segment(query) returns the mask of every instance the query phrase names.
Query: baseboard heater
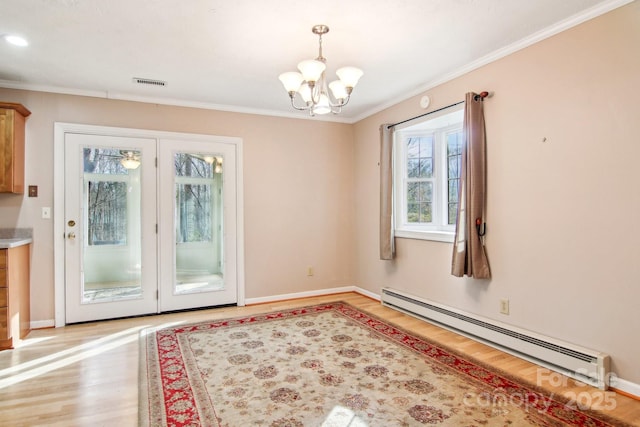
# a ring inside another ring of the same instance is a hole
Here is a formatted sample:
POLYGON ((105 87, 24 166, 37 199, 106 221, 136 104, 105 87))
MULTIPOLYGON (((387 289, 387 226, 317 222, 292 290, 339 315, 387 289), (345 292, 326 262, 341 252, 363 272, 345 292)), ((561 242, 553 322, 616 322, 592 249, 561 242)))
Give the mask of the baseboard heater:
POLYGON ((458 310, 390 288, 383 288, 381 299, 383 305, 432 323, 504 351, 511 354, 604 390, 608 387, 610 357, 605 354, 560 341, 495 321, 458 310))

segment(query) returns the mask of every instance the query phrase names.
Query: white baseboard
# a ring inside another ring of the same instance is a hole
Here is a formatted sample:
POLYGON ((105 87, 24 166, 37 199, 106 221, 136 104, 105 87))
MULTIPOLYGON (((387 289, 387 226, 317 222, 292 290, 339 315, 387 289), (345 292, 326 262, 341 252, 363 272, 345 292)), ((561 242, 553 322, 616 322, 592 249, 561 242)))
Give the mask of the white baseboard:
POLYGON ((380 301, 381 299, 380 294, 377 294, 362 288, 355 286, 353 287, 353 291, 362 295, 366 296, 375 300, 380 301))
POLYGON ((618 377, 612 377, 610 381, 610 387, 611 387, 640 399, 640 385, 623 379, 618 377))
POLYGON ((39 329, 52 328, 55 326, 55 322, 52 318, 48 320, 32 321, 30 323, 30 328, 33 329, 39 329))
POLYGON ((259 304, 293 299, 318 296, 322 296, 340 293, 355 292, 379 301, 380 297, 379 295, 358 287, 356 286, 346 286, 344 287, 323 289, 319 290, 295 293, 275 295, 265 297, 253 298, 245 298, 245 304, 248 305, 259 304))
MULTIPOLYGON (((380 296, 379 295, 359 287, 355 286, 346 286, 344 287, 332 288, 313 291, 302 292, 298 293, 285 294, 255 298, 245 298, 245 305, 259 304, 284 300, 327 295, 350 292, 355 292, 368 297, 380 301, 380 296)), ((30 324, 31 329, 42 329, 55 327, 55 319, 48 319, 50 320, 31 321, 30 324)))

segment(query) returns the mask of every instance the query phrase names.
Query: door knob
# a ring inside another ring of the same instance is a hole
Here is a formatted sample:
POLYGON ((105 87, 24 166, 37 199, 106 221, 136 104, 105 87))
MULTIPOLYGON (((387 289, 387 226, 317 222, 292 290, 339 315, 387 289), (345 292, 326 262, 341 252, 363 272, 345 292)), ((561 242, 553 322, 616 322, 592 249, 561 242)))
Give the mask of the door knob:
POLYGON ((69 232, 67 236, 69 240, 74 240, 76 236, 74 232, 69 232))

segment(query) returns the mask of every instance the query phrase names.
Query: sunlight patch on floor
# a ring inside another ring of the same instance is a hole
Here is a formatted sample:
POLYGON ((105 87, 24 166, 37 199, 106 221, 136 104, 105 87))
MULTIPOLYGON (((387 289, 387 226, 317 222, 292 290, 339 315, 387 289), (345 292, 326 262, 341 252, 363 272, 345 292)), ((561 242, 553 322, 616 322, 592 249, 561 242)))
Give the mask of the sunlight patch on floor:
MULTIPOLYGON (((49 355, 0 370, 0 389, 19 383, 50 372, 73 363, 92 357, 120 346, 125 345, 138 340, 140 333, 146 333, 146 329, 151 325, 143 325, 131 328, 93 340, 77 346, 54 353, 49 355)), ((155 330, 167 327, 174 326, 183 322, 169 322, 152 328, 149 330, 155 330)), ((47 337, 43 339, 55 338, 53 337, 47 337)))
POLYGON ((39 344, 54 338, 55 337, 47 337, 31 338, 27 336, 26 338, 21 339, 19 344, 19 348, 23 348, 32 345, 39 344))
POLYGON ((350 409, 338 405, 333 408, 325 420, 320 427, 368 427, 368 425, 350 409))

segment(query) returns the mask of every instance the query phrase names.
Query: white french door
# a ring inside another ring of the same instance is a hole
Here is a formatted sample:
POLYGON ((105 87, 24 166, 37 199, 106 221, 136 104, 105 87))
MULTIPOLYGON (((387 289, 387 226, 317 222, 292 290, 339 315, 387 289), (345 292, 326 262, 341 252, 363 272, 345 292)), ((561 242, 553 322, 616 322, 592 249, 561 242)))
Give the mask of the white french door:
POLYGON ((70 323, 153 313, 157 311, 156 225, 156 139, 136 138, 68 133, 65 138, 65 282, 66 323, 70 323), (128 154, 140 163, 136 168, 125 167, 122 161, 128 154))
POLYGON ((235 146, 231 144, 162 139, 159 145, 158 165, 162 172, 159 178, 160 234, 160 278, 160 312, 233 303, 237 302, 236 235, 236 167, 235 146))
POLYGON ((133 132, 142 135, 126 136, 125 130, 89 127, 89 132, 64 132, 64 287, 65 323, 72 323, 234 303, 238 302, 238 237, 237 139, 146 131, 133 132))

